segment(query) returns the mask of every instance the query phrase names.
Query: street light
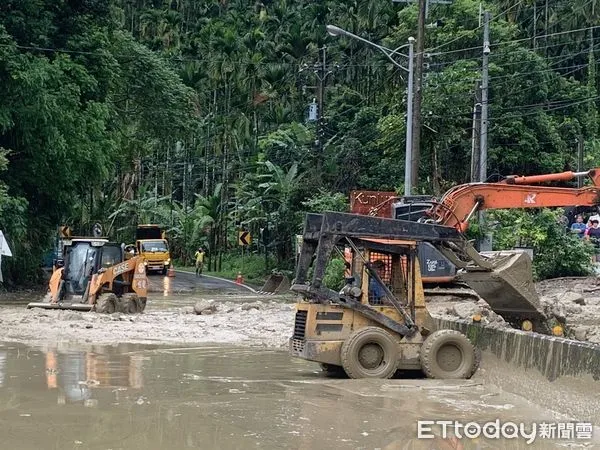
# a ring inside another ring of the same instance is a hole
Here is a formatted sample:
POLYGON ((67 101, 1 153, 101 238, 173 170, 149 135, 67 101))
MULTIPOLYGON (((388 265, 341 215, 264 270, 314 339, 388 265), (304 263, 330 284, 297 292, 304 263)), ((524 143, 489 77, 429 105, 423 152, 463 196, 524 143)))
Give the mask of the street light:
POLYGON ((405 161, 404 196, 410 196, 412 192, 412 124, 413 120, 414 70, 414 44, 415 40, 412 36, 408 38, 408 44, 403 45, 393 50, 377 44, 343 29, 333 25, 326 25, 326 31, 332 36, 344 36, 352 38, 376 48, 386 55, 387 58, 397 67, 408 72, 407 101, 406 138, 405 161), (399 63, 392 57, 395 55, 400 55, 408 58, 409 65, 407 69, 399 63), (410 54, 406 55, 398 52, 408 46, 410 54))

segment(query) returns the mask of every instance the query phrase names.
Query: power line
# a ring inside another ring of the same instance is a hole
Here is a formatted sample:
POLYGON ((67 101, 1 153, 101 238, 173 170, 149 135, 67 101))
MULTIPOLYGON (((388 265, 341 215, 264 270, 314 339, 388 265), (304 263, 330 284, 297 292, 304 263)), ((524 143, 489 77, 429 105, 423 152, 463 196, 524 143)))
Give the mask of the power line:
MULTIPOLYGON (((438 49, 449 45, 465 37, 467 33, 472 33, 479 30, 483 28, 483 24, 471 30, 467 30, 465 34, 456 37, 456 38, 449 41, 431 49, 426 49, 426 52, 431 53, 438 49)), ((490 22, 504 15, 510 11, 514 8, 520 5, 524 0, 520 0, 502 12, 490 18, 490 22)))

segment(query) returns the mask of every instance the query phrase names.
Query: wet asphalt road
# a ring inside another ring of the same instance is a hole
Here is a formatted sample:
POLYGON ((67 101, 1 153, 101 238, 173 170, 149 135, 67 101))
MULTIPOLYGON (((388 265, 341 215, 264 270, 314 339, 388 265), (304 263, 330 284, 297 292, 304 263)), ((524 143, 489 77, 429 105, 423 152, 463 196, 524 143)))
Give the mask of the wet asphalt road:
POLYGON ((149 285, 149 297, 152 297, 159 293, 166 296, 189 293, 191 292, 221 294, 227 295, 236 294, 251 294, 253 290, 242 285, 239 285, 234 282, 207 275, 197 276, 193 273, 181 271, 177 271, 174 277, 150 274, 148 275, 149 285))

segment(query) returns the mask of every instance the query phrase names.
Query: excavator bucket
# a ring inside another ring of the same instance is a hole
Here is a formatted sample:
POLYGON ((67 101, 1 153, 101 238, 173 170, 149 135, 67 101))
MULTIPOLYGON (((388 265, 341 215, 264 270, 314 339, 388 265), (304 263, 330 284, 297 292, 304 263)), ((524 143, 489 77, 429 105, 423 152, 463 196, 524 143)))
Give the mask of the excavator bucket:
POLYGON ((502 251, 498 252, 482 252, 481 254, 492 266, 492 270, 487 270, 477 265, 468 265, 458 274, 459 280, 464 282, 489 304, 492 310, 503 317, 509 323, 520 328, 524 320, 530 320, 537 331, 544 331, 546 318, 540 303, 539 296, 535 290, 533 280, 532 261, 527 253, 520 251, 502 251))
POLYGON ((282 274, 271 274, 267 279, 260 292, 265 293, 279 294, 286 292, 290 289, 291 285, 288 277, 282 274))

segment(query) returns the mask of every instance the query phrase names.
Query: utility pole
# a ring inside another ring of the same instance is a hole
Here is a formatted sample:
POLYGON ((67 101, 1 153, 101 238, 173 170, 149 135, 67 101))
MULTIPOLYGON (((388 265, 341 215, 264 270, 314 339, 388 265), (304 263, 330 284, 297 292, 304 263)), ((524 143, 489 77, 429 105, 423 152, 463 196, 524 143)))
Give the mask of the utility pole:
POLYGON ((415 87, 413 107, 412 136, 411 185, 413 188, 418 186, 418 171, 420 164, 420 149, 421 127, 422 80, 423 76, 424 57, 425 25, 427 7, 427 0, 419 0, 419 6, 416 56, 416 60, 414 77, 416 82, 415 87))
MULTIPOLYGON (((489 76, 488 72, 489 64, 489 55, 491 51, 490 47, 489 28, 490 15, 488 11, 484 11, 484 18, 483 56, 482 65, 481 100, 481 109, 479 159, 479 182, 487 182, 488 119, 488 96, 489 76)), ((478 243, 478 251, 488 251, 492 250, 492 232, 484 232, 478 243)), ((484 211, 478 211, 478 220, 480 229, 485 230, 485 215, 484 211)))
MULTIPOLYGON (((584 137, 580 134, 577 139, 577 172, 582 172, 584 164, 584 137)), ((584 182, 584 177, 577 177, 577 187, 582 189, 584 182)))
POLYGON ((479 86, 479 81, 476 82, 475 103, 473 110, 472 137, 471 162, 470 181, 471 183, 480 181, 480 173, 479 169, 480 165, 480 141, 481 109, 481 104, 479 86))
POLYGON ((318 81, 317 91, 318 113, 316 144, 318 151, 319 161, 322 156, 323 152, 324 127, 325 125, 324 112, 324 106, 325 88, 327 77, 333 72, 327 69, 327 56, 326 51, 327 49, 324 45, 319 51, 319 55, 320 61, 315 66, 314 72, 318 81))
POLYGON ((479 173, 481 182, 485 182, 487 178, 488 122, 488 98, 489 76, 488 72, 489 64, 490 45, 489 30, 489 25, 490 15, 488 11, 484 11, 484 34, 483 51, 482 74, 481 97, 481 113, 480 144, 480 162, 479 173))
POLYGON ((409 37, 409 70, 407 92, 407 117, 406 132, 405 155, 405 175, 404 180, 405 184, 404 195, 406 198, 412 194, 412 186, 414 186, 412 182, 412 165, 413 155, 412 138, 413 126, 414 86, 414 38, 409 37))

